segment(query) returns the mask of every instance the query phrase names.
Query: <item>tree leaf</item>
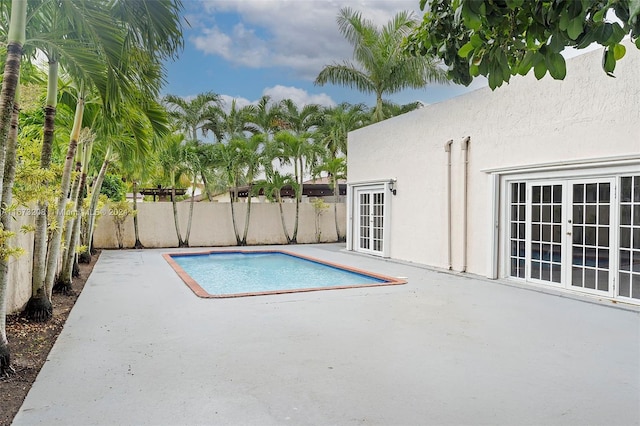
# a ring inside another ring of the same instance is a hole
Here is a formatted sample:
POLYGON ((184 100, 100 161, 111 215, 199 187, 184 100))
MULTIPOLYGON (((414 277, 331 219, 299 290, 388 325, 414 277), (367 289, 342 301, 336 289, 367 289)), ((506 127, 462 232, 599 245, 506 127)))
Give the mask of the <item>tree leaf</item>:
POLYGON ((622 59, 624 56, 626 52, 626 48, 625 46, 620 44, 615 44, 617 45, 613 46, 614 57, 616 61, 622 59))
POLYGON ((550 75, 555 79, 561 80, 565 78, 566 74, 566 63, 564 58, 561 54, 553 52, 549 52, 545 57, 545 64, 548 70, 550 75))
POLYGON ((603 62, 602 66, 604 70, 607 74, 610 74, 615 70, 616 62, 613 49, 607 48, 606 48, 603 54, 603 62))
POLYGON ((535 53, 531 51, 527 51, 523 58, 520 62, 518 66, 517 72, 521 75, 525 75, 530 71, 534 64, 535 53))
POLYGON ((567 29, 567 33, 568 37, 572 40, 576 40, 580 35, 583 31, 583 20, 581 16, 578 16, 570 21, 567 29))
POLYGON ((470 42, 474 48, 476 48, 482 46, 483 42, 483 41, 479 34, 477 33, 475 33, 471 36, 470 41, 470 42))
POLYGON ((568 27, 570 20, 570 18, 568 14, 567 13, 563 13, 560 18, 558 25, 559 29, 562 31, 566 31, 568 27))
POLYGON ((539 79, 543 78, 546 73, 547 69, 545 63, 545 61, 539 61, 534 67, 534 74, 536 78, 536 79, 541 80, 539 79))
POLYGON ((472 43, 470 42, 469 42, 464 45, 458 50, 458 55, 463 58, 467 58, 471 52, 475 49, 472 43))
POLYGON ((633 23, 635 17, 636 18, 639 14, 640 16, 640 0, 630 0, 629 5, 629 7, 630 15, 628 23, 633 23))
POLYGON ((601 9, 593 15, 593 21, 597 23, 602 22, 604 18, 604 16, 607 10, 606 8, 603 8, 601 9))
POLYGON ((479 30, 481 27, 481 19, 475 9, 474 11, 474 6, 476 6, 475 1, 467 1, 463 3, 462 10, 462 16, 465 26, 471 29, 475 30, 479 30))

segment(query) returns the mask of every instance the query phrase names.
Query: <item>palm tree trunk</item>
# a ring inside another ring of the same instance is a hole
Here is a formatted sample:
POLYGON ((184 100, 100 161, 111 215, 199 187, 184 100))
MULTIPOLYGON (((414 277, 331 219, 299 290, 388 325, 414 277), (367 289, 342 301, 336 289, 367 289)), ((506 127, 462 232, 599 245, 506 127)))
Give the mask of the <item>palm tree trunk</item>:
POLYGON ((143 249, 144 247, 140 240, 139 235, 139 227, 137 211, 137 192, 138 194, 137 186, 137 182, 138 181, 134 180, 132 189, 133 193, 133 212, 134 210, 133 218, 134 228, 135 240, 134 249, 143 249))
POLYGON ((80 239, 83 216, 83 206, 85 195, 85 189, 87 181, 89 165, 92 153, 94 138, 90 137, 84 143, 84 147, 82 159, 82 168, 76 201, 76 216, 74 220, 74 225, 72 233, 76 233, 76 237, 72 236, 70 248, 67 257, 71 257, 71 259, 67 258, 66 263, 71 263, 71 277, 78 276, 76 273, 77 269, 77 264, 79 256, 76 256, 76 247, 80 239))
MULTIPOLYGON (((174 186, 173 184, 171 193, 172 201, 173 214, 174 218, 174 223, 178 240, 178 247, 184 247, 184 243, 182 239, 181 234, 179 227, 179 223, 178 216, 175 191, 175 184, 174 186)), ((172 183, 174 180, 172 176, 172 178, 172 183)))
POLYGON ((189 240, 191 229, 193 213, 194 205, 195 194, 197 174, 195 172, 194 175, 194 181, 192 187, 191 197, 190 204, 188 221, 186 235, 184 241, 186 247, 189 247, 189 240))
POLYGON ((202 171, 201 176, 205 193, 209 202, 211 202, 212 198, 208 187, 208 184, 205 173, 203 172, 202 171))
MULTIPOLYGON (((36 215, 33 257, 32 280, 32 295, 25 308, 25 315, 30 320, 40 322, 49 320, 52 315, 52 304, 45 286, 47 247, 47 214, 48 202, 39 200, 36 215)), ((41 151, 41 169, 50 169, 54 136, 58 81, 58 62, 52 55, 49 59, 48 82, 47 97, 45 109, 43 144, 41 151)))
MULTIPOLYGON (((25 41, 26 16, 27 4, 27 0, 12 0, 9 30, 7 38, 7 53, 3 76, 2 87, 0 91, 0 146, 4 147, 0 151, 0 170, 4 171, 6 152, 4 148, 7 144, 7 140, 14 112, 14 104, 16 101, 16 92, 19 87, 21 59, 23 51, 23 45, 25 41)), ((2 193, 3 182, 0 179, 0 193, 2 193)), ((0 374, 3 373, 0 366, 0 374)))
MULTIPOLYGON (((279 207, 281 222, 284 234, 286 238, 287 244, 291 244, 291 239, 287 231, 284 216, 282 205, 282 200, 279 194, 276 198, 279 207)), ((280 191, 280 189, 277 190, 280 191)))
POLYGON ((251 208, 252 201, 251 198, 251 192, 252 184, 249 184, 249 187, 247 197, 247 205, 243 235, 242 240, 241 242, 243 246, 247 246, 247 236, 249 227, 251 208))
POLYGON ((303 189, 303 185, 302 180, 303 182, 302 169, 302 161, 300 158, 300 173, 298 173, 298 165, 296 159, 295 173, 299 188, 296 194, 296 208, 294 224, 294 228, 291 240, 291 243, 297 244, 297 236, 299 221, 299 212, 302 194, 303 189))
POLYGON ((376 96, 376 105, 373 116, 373 121, 375 122, 379 122, 384 120, 383 103, 382 97, 382 93, 377 93, 376 96))
MULTIPOLYGON (((72 294, 72 274, 73 262, 75 251, 75 243, 74 234, 76 221, 79 220, 79 216, 71 218, 65 222, 64 232, 65 240, 62 249, 62 267, 52 291, 64 294, 72 294)), ((76 169, 77 175, 71 190, 71 200, 74 206, 74 212, 78 213, 80 208, 79 203, 79 192, 82 176, 81 178, 82 163, 78 157, 76 164, 76 169)))
POLYGON ((83 244, 87 246, 88 250, 80 256, 80 262, 85 263, 90 263, 91 259, 91 252, 93 233, 95 225, 96 213, 101 188, 108 168, 111 163, 112 146, 108 146, 101 168, 95 181, 93 186, 87 220, 87 225, 85 234, 82 240, 83 244))
POLYGON ((335 226, 337 238, 337 241, 340 242, 341 238, 339 230, 339 225, 337 213, 337 208, 339 192, 339 188, 337 180, 334 175, 333 181, 334 213, 335 226))
POLYGON ((237 228, 236 219, 235 221, 234 201, 233 190, 230 190, 231 211, 233 228, 236 239, 237 244, 238 246, 242 245, 241 242, 237 228))
MULTIPOLYGON (((16 171, 15 163, 18 128, 19 106, 19 86, 15 93, 16 99, 13 105, 13 109, 9 131, 7 136, 6 153, 6 158, 3 177, 4 184, 2 188, 2 209, 0 209, 0 219, 3 230, 11 232, 12 219, 8 215, 6 209, 12 202, 12 192, 16 171)), ((8 285, 8 280, 9 264, 8 259, 0 258, 0 377, 15 372, 11 365, 10 350, 6 330, 6 301, 8 285)))
POLYGON ((51 297, 51 293, 55 282, 59 261, 61 246, 62 233, 65 221, 66 211, 66 205, 69 200, 69 192, 71 184, 72 171, 82 125, 82 121, 84 110, 84 100, 83 89, 80 88, 78 94, 78 101, 76 105, 75 117, 62 175, 60 193, 57 204, 56 213, 56 225, 53 230, 47 258, 45 285, 48 297, 51 297))

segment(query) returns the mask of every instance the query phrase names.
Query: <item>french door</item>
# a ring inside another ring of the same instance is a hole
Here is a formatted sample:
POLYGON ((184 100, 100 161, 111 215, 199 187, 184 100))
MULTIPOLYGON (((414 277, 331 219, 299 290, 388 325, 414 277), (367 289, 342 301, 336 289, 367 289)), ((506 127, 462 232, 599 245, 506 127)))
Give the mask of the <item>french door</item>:
POLYGON ((571 245, 571 263, 568 282, 572 288, 591 293, 613 295, 613 287, 612 258, 616 255, 612 248, 612 244, 614 237, 612 222, 612 202, 615 194, 613 190, 615 186, 613 179, 602 180, 576 181, 570 183, 571 212, 568 221, 570 229, 569 233, 571 245))
POLYGON ((384 222, 385 194, 384 187, 380 189, 359 189, 356 191, 357 203, 357 219, 356 230, 357 228, 356 242, 358 251, 368 252, 374 254, 382 254, 384 246, 383 235, 384 237, 384 222))
POLYGON ((510 184, 509 234, 510 238, 510 276, 599 295, 613 296, 614 275, 612 268, 616 254, 614 250, 614 215, 615 178, 599 178, 599 179, 514 182, 510 184))

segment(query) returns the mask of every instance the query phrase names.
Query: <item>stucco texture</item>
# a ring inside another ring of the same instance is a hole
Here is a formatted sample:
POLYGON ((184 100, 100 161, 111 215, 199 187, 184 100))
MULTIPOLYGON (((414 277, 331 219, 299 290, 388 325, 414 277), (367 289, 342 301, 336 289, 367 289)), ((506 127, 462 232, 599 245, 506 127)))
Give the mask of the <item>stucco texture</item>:
POLYGON ((640 129, 637 122, 640 117, 640 81, 637 77, 640 66, 640 51, 629 45, 626 57, 619 62, 615 71, 616 78, 608 77, 601 69, 601 51, 590 52, 567 61, 567 78, 559 82, 547 76, 538 82, 533 75, 512 78, 511 83, 493 91, 487 87, 441 103, 431 105, 386 121, 349 133, 348 183, 396 178, 397 195, 391 198, 389 257, 447 268, 447 218, 446 203, 447 155, 443 145, 452 139, 452 264, 454 271, 463 269, 463 138, 470 137, 468 165, 468 255, 466 271, 485 275, 487 270, 488 240, 491 236, 490 214, 491 190, 487 169, 533 165, 551 162, 572 161, 640 154, 640 129))

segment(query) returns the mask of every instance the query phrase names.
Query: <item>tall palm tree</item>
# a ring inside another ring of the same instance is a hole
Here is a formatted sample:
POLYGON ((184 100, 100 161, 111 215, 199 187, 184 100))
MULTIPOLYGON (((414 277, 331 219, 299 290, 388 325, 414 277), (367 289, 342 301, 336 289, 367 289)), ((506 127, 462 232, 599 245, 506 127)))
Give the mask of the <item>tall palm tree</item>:
POLYGON ((337 239, 339 241, 343 240, 340 234, 337 212, 337 208, 339 192, 339 180, 346 179, 346 159, 342 157, 329 157, 315 168, 314 174, 319 174, 322 172, 326 172, 330 180, 330 185, 332 189, 334 198, 333 202, 334 208, 334 216, 337 239))
POLYGON ((364 126, 369 122, 370 114, 367 108, 364 104, 360 104, 352 105, 348 103, 342 103, 334 107, 325 108, 323 112, 323 120, 317 131, 316 140, 331 154, 332 158, 336 158, 341 153, 347 155, 347 140, 349 132, 364 126))
MULTIPOLYGON (((51 153, 57 97, 57 78, 59 62, 75 81, 96 89, 100 95, 105 113, 111 115, 121 100, 133 93, 143 93, 142 100, 152 99, 157 95, 163 75, 161 61, 182 46, 182 37, 178 14, 180 7, 180 0, 93 1, 67 0, 54 2, 44 2, 33 21, 38 47, 49 59, 49 88, 47 94, 45 124, 41 162, 43 168, 48 168, 51 162, 51 153)), ((33 294, 25 310, 28 317, 40 321, 49 319, 52 313, 50 295, 55 277, 55 264, 60 248, 60 227, 55 227, 47 261, 46 238, 47 218, 39 214, 36 223, 33 275, 32 282, 33 294)), ((71 169, 66 167, 62 182, 60 202, 68 192, 66 175, 71 173, 71 169)), ((64 214, 59 207, 56 221, 61 224, 64 214)), ((69 153, 75 149, 72 138, 69 153)), ((46 210, 46 204, 41 204, 41 210, 46 210)))
POLYGON ((319 125, 321 124, 323 115, 321 105, 313 104, 309 104, 299 107, 292 99, 286 99, 281 102, 281 110, 279 123, 279 127, 283 130, 287 130, 295 134, 309 133, 319 125))
POLYGON ((289 174, 282 175, 276 170, 272 170, 268 169, 266 172, 266 177, 264 180, 257 182, 254 189, 258 192, 262 190, 267 199, 275 202, 278 204, 282 227, 286 240, 287 244, 291 244, 293 241, 287 230, 282 204, 282 199, 281 195, 282 189, 288 186, 292 188, 297 195, 299 188, 293 176, 289 174))
POLYGON ((294 226, 291 241, 293 243, 297 243, 297 235, 299 220, 299 212, 302 194, 304 174, 306 170, 314 164, 315 159, 319 157, 321 150, 320 145, 314 144, 309 133, 295 134, 290 131, 279 131, 274 138, 274 142, 268 149, 276 159, 277 157, 281 164, 289 164, 293 166, 294 170, 294 177, 298 191, 296 191, 296 210, 294 226))
POLYGON ((163 97, 163 102, 167 107, 170 116, 174 122, 177 128, 184 132, 187 139, 198 141, 198 133, 209 117, 216 113, 213 110, 214 107, 222 108, 222 101, 219 95, 210 91, 199 94, 194 98, 189 100, 170 94, 163 97))
POLYGON ((263 95, 255 105, 248 106, 249 119, 254 125, 257 131, 258 131, 265 136, 265 141, 267 142, 271 140, 275 132, 279 129, 282 124, 283 115, 282 106, 282 102, 273 103, 268 95, 263 95))
POLYGON ((218 142, 227 142, 236 137, 242 137, 247 133, 256 134, 261 132, 252 122, 251 119, 252 106, 238 107, 234 98, 228 111, 222 108, 215 107, 210 110, 211 114, 207 119, 207 122, 200 127, 205 134, 209 131, 212 131, 215 137, 218 142))
POLYGON ((224 176, 226 181, 226 185, 229 192, 232 221, 237 246, 242 245, 242 240, 239 233, 235 217, 235 203, 237 200, 237 195, 236 188, 241 184, 241 162, 239 156, 239 152, 232 143, 220 143, 213 146, 211 155, 212 159, 211 162, 224 171, 224 176))
POLYGON ((168 137, 164 147, 159 156, 159 160, 164 173, 165 178, 168 178, 171 189, 171 198, 174 220, 174 224, 178 241, 178 247, 186 247, 180 230, 176 196, 176 186, 183 175, 187 173, 187 167, 185 163, 183 139, 184 135, 174 134, 168 137))
MULTIPOLYGON (((17 93, 20 79, 20 66, 25 38, 25 31, 27 7, 27 0, 12 0, 12 5, 9 30, 7 40, 7 56, 3 76, 2 88, 0 92, 0 144, 2 148, 0 173, 3 173, 0 193, 3 197, 0 201, 1 210, 0 214, 4 231, 10 231, 9 226, 10 219, 6 216, 6 207, 10 202, 11 192, 15 175, 15 149, 17 137, 17 124, 19 105, 17 93)), ((9 344, 6 332, 6 299, 8 283, 8 259, 0 257, 0 377, 4 376, 13 371, 11 360, 9 344)))
MULTIPOLYGON (((12 0, 12 5, 10 18, 9 29, 7 36, 7 56, 5 62, 2 85, 0 93, 0 146, 4 147, 0 151, 0 170, 4 170, 5 156, 5 150, 13 109, 16 91, 19 83, 21 60, 23 52, 23 46, 25 42, 25 35, 27 11, 27 4, 26 0, 12 0)), ((2 181, 0 178, 0 194, 2 191, 2 181)))
POLYGON ((402 47, 403 39, 417 23, 412 13, 399 12, 382 28, 377 27, 372 21, 363 18, 361 13, 347 7, 342 9, 337 17, 338 29, 354 48, 353 57, 355 62, 345 61, 341 64, 326 65, 314 81, 319 85, 329 83, 342 85, 357 89, 362 92, 376 94, 376 103, 373 118, 376 123, 385 119, 383 107, 383 95, 393 94, 409 88, 423 88, 431 82, 443 83, 447 82, 445 69, 439 68, 436 60, 425 56, 413 57, 404 54, 402 47))
POLYGON ((243 168, 244 176, 244 181, 247 186, 248 184, 247 204, 243 235, 240 242, 241 245, 246 245, 250 219, 252 200, 252 188, 255 176, 257 175, 264 164, 269 162, 264 149, 264 136, 260 134, 250 137, 235 138, 231 141, 231 145, 233 145, 237 151, 237 158, 239 167, 243 168))
POLYGON ((191 187, 191 195, 189 203, 189 210, 187 227, 184 239, 184 246, 189 247, 189 240, 191 232, 196 190, 198 186, 198 177, 204 175, 204 165, 201 161, 201 157, 199 154, 198 145, 197 141, 189 141, 182 147, 183 151, 182 157, 185 167, 190 175, 191 187))

